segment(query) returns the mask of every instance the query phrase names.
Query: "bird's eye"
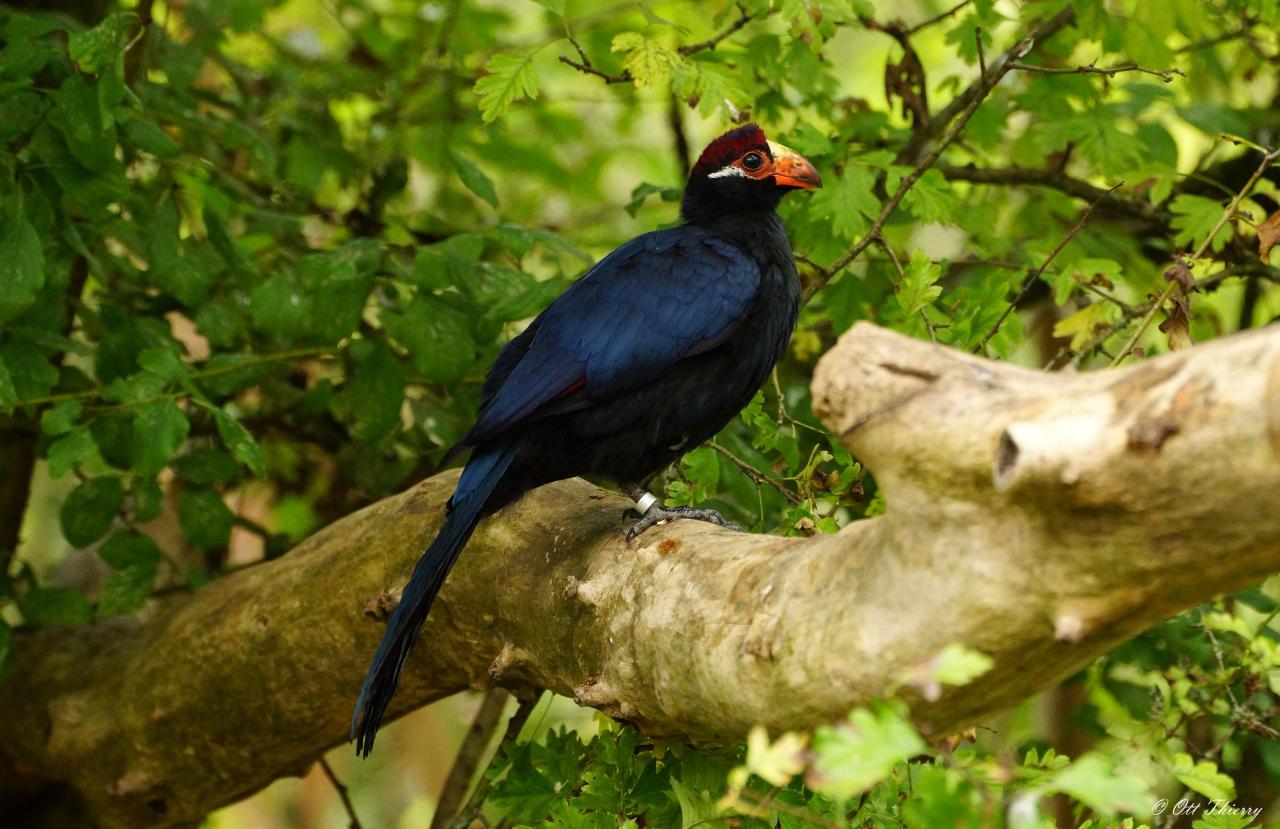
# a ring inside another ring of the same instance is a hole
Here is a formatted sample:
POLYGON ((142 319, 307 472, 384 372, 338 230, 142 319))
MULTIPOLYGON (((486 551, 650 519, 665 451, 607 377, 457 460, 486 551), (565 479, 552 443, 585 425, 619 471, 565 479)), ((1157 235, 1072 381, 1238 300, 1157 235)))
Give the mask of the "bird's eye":
POLYGON ((743 167, 749 171, 754 171, 760 169, 763 165, 764 161, 760 153, 755 152, 751 152, 744 155, 741 161, 743 167))

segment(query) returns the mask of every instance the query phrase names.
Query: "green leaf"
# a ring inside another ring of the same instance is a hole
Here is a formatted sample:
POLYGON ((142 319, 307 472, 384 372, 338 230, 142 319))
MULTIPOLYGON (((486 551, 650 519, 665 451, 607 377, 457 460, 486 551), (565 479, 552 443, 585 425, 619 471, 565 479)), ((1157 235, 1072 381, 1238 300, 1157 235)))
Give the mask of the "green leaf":
MULTIPOLYGON (((1215 200, 1188 194, 1181 194, 1172 201, 1169 208, 1174 215, 1170 225, 1178 232, 1175 238, 1176 243, 1184 246, 1189 250, 1196 250, 1207 238, 1223 214, 1224 206, 1215 200)), ((1226 222, 1213 238, 1211 250, 1220 251, 1232 235, 1231 222, 1226 222)))
POLYGON ((226 506, 218 492, 206 487, 190 486, 183 489, 179 498, 179 522, 184 534, 193 547, 203 552, 225 547, 229 541, 235 518, 230 509, 226 506))
POLYGON ((48 394, 59 379, 59 372, 50 361, 49 356, 31 341, 24 339, 7 339, 0 342, 0 363, 7 369, 8 383, 0 375, 0 401, 12 393, 18 401, 33 399, 48 394))
POLYGON ((1175 756, 1173 772, 1177 780, 1189 788, 1203 795, 1211 800, 1230 801, 1235 797, 1235 785, 1231 777, 1220 772, 1215 763, 1210 760, 1204 760, 1198 763, 1188 754, 1180 753, 1175 756))
POLYGON ((174 194, 155 208, 148 227, 147 246, 149 264, 148 277, 162 291, 191 308, 199 307, 208 295, 220 268, 218 259, 206 244, 198 243, 194 238, 180 239, 180 218, 178 206, 178 194, 174 194))
POLYGON ((132 482, 130 491, 132 506, 132 519, 137 522, 144 522, 152 520, 159 516, 163 510, 164 495, 159 483, 154 479, 135 476, 132 482))
POLYGON ((163 395, 168 384, 165 380, 149 372, 139 371, 124 377, 118 378, 108 383, 101 393, 104 400, 128 404, 135 404, 153 400, 163 395))
POLYGON ((297 267, 300 280, 310 298, 306 329, 325 343, 336 343, 348 336, 358 327, 380 257, 375 243, 373 249, 361 242, 352 242, 330 252, 309 255, 299 261, 297 267))
POLYGON ((114 570, 104 587, 98 603, 97 616, 101 618, 132 613, 139 609, 150 595, 163 553, 151 538, 133 531, 124 531, 114 534, 99 550, 99 556, 114 570))
POLYGON ((901 704, 875 703, 872 707, 855 709, 846 722, 835 726, 822 726, 814 732, 813 743, 815 758, 807 778, 810 787, 839 801, 844 801, 871 788, 891 773, 896 765, 926 750, 926 745, 906 718, 901 704))
POLYGON ((940 171, 930 168, 921 176, 904 196, 904 200, 909 210, 923 222, 930 222, 956 224, 962 204, 954 194, 952 188, 940 171))
POLYGON ((904 273, 895 290, 895 298, 903 313, 904 318, 912 316, 932 304, 942 294, 942 288, 936 284, 942 275, 941 268, 933 262, 921 251, 917 249, 904 269, 904 273))
POLYGON ((71 33, 68 39, 68 55, 82 72, 97 73, 103 68, 111 65, 123 50, 129 30, 137 16, 127 12, 114 12, 90 30, 71 33))
POLYGON ((611 52, 625 52, 622 62, 624 70, 630 74, 637 87, 666 85, 673 71, 683 67, 685 59, 672 49, 654 40, 648 39, 636 32, 624 32, 615 36, 611 45, 611 52))
MULTIPOLYGON (((1192 829, 1243 829, 1254 824, 1257 815, 1250 813, 1240 814, 1228 811, 1215 811, 1211 814, 1207 814, 1194 820, 1192 824, 1192 829)), ((1240 809, 1249 808, 1238 805, 1224 804, 1229 808, 1240 809)))
POLYGON ((61 132, 72 155, 81 165, 93 172, 103 172, 115 161, 116 138, 114 125, 104 117, 99 99, 97 87, 82 75, 73 73, 64 81, 54 96, 55 103, 53 120, 61 132))
POLYGON ((1053 789, 1067 794, 1102 814, 1113 815, 1120 811, 1137 814, 1149 813, 1153 800, 1147 785, 1140 779, 1119 773, 1109 759, 1098 753, 1086 753, 1065 769, 1055 774, 1049 781, 1053 789))
POLYGON ((958 643, 951 643, 944 647, 937 656, 907 670, 901 677, 902 682, 918 687, 927 700, 934 701, 941 695, 941 685, 964 686, 991 669, 993 662, 986 654, 966 647, 958 643))
POLYGON ((770 741, 764 727, 756 725, 752 728, 748 735, 745 765, 748 771, 758 776, 773 787, 786 787, 796 775, 804 771, 806 740, 793 732, 786 732, 775 741, 770 741))
POLYGON ((1070 348, 1077 351, 1093 339, 1096 328, 1103 325, 1107 322, 1106 308, 1102 303, 1093 303, 1084 307, 1054 324, 1053 337, 1071 337, 1070 348))
POLYGON ((551 805, 560 795, 560 789, 555 783, 533 766, 530 745, 526 743, 506 746, 503 750, 511 756, 511 764, 506 777, 496 783, 490 796, 490 801, 502 810, 508 819, 525 823, 541 819, 551 805))
POLYGON ((123 124, 127 140, 137 148, 164 160, 173 160, 181 154, 182 146, 165 132, 160 126, 144 118, 134 117, 123 124))
POLYGON ((937 659, 936 678, 944 684, 956 686, 966 685, 991 670, 994 665, 992 658, 981 652, 964 646, 958 643, 951 643, 944 647, 937 659))
MULTIPOLYGON (((12 204, 0 214, 0 326, 13 319, 33 305, 45 282, 43 249, 37 232, 28 220, 12 204)), ((3 405, 3 391, 0 391, 0 405, 3 405)))
POLYGON ((79 426, 61 436, 50 444, 46 452, 47 469, 50 477, 56 479, 65 475, 92 458, 98 457, 97 446, 88 426, 79 426))
POLYGON ((238 479, 241 473, 240 468, 230 454, 217 448, 205 447, 187 453, 174 460, 173 465, 174 470, 184 481, 205 486, 211 486, 215 484, 228 484, 238 479))
MULTIPOLYGON (((972 785, 961 774, 940 765, 912 764, 910 768, 909 798, 902 806, 903 825, 908 829, 933 829, 938 826, 953 829, 979 829, 988 823, 982 799, 972 785)), ((1029 821, 1024 824, 1008 824, 1029 827, 1043 825, 1029 821)))
POLYGON ((473 162, 456 149, 450 148, 449 153, 454 170, 462 182, 470 191, 496 209, 498 205, 498 198, 493 181, 473 162))
POLYGON ((405 381, 403 369, 388 348, 380 343, 362 340, 353 344, 349 352, 353 360, 352 375, 342 386, 331 402, 333 411, 348 427, 352 435, 366 442, 374 443, 386 436, 399 424, 405 381))
POLYGON ((514 52, 501 52, 493 56, 485 66, 485 74, 476 81, 474 89, 479 98, 483 122, 490 123, 503 116, 517 98, 524 97, 532 100, 537 97, 539 90, 539 79, 533 65, 533 59, 540 47, 514 52))
POLYGON ((175 452, 185 440, 189 432, 189 424, 186 416, 173 399, 166 399, 144 405, 137 410, 133 426, 133 454, 135 470, 138 474, 150 477, 161 471, 175 452))
POLYGON ((846 242, 853 242, 868 228, 881 209, 878 199, 874 196, 875 178, 873 171, 868 166, 851 164, 845 168, 841 175, 827 182, 810 200, 810 210, 818 217, 828 219, 833 233, 846 242))
POLYGON ((673 187, 656 185, 647 182, 639 184, 632 192, 631 199, 623 208, 634 218, 649 195, 657 194, 665 202, 674 202, 679 200, 681 196, 680 189, 673 187))
POLYGON ((83 408, 79 400, 63 400, 41 413, 41 428, 44 433, 53 436, 62 435, 71 430, 79 419, 83 408))
POLYGON ((455 383, 463 377, 476 360, 476 349, 470 333, 470 322, 466 316, 430 295, 420 293, 407 306, 402 314, 388 315, 384 318, 384 324, 390 336, 407 349, 413 366, 427 380, 445 385, 455 383))
POLYGON ((693 827, 713 824, 720 813, 715 800, 705 791, 696 793, 687 788, 678 779, 670 778, 670 785, 679 805, 681 817, 680 829, 693 829, 693 827))
POLYGON ((112 475, 86 480, 70 493, 62 505, 60 516, 63 534, 73 546, 84 547, 100 539, 109 531, 115 518, 122 508, 124 491, 120 479, 112 475))
POLYGON ((173 350, 161 347, 146 349, 139 353, 137 360, 139 367, 163 379, 171 381, 179 378, 187 373, 187 367, 173 350))
POLYGON ((220 438, 236 460, 243 464, 258 477, 265 477, 267 473, 266 458, 261 448, 250 432, 236 419, 224 410, 216 407, 211 409, 214 417, 220 438))
POLYGON ((39 587, 28 590, 19 597, 19 606, 25 621, 32 625, 51 625, 76 626, 90 623, 93 619, 93 609, 87 598, 77 590, 67 588, 39 587))
POLYGON ((311 301, 292 280, 282 275, 275 275, 254 289, 250 298, 250 310, 254 326, 257 330, 286 342, 298 339, 300 334, 306 330, 311 314, 311 301))

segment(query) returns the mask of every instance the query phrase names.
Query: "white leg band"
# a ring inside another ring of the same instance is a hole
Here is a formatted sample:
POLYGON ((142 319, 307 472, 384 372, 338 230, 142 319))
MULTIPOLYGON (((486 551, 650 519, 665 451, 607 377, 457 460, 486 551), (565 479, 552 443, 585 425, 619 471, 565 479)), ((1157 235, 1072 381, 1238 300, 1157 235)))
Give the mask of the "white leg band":
POLYGON ((646 492, 640 498, 635 501, 637 511, 642 515, 648 512, 650 508, 656 504, 658 500, 652 493, 646 492))

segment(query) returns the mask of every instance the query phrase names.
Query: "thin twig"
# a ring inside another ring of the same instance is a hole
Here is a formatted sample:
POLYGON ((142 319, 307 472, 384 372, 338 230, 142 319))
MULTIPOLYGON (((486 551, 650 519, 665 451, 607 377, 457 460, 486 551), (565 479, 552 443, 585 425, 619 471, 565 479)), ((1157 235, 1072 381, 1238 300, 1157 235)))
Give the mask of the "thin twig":
MULTIPOLYGON (((566 37, 579 56, 578 60, 563 55, 559 56, 559 61, 574 68, 583 73, 600 78, 607 84, 618 84, 632 82, 635 78, 628 69, 616 74, 611 74, 598 69, 591 62, 580 43, 566 29, 566 37)), ((725 29, 704 41, 676 48, 678 54, 687 57, 703 51, 712 50, 723 41, 737 32, 755 19, 743 6, 738 4, 739 17, 725 29)), ((771 8, 763 16, 774 13, 771 8)))
POLYGON ((760 471, 735 455, 724 446, 714 441, 710 441, 708 445, 735 465, 758 485, 762 484, 770 486, 776 490, 793 504, 803 503, 803 498, 788 489, 779 481, 760 471))
MULTIPOLYGON (((325 358, 334 355, 339 349, 333 347, 323 346, 321 347, 304 347, 260 355, 242 361, 194 371, 186 375, 186 379, 195 380, 211 378, 269 363, 312 357, 325 358)), ((17 401, 13 406, 14 409, 72 400, 87 399, 97 397, 105 390, 106 386, 101 384, 80 391, 59 393, 17 401)), ((170 395, 163 395, 154 399, 163 399, 180 394, 176 392, 170 395)))
POLYGON ((951 8, 921 22, 906 30, 907 35, 913 35, 926 28, 936 24, 954 15, 970 4, 973 0, 963 0, 951 8))
MULTIPOLYGON (((448 824, 451 829, 466 829, 479 814, 493 785, 489 771, 504 749, 500 748, 491 760, 485 772, 477 783, 466 803, 459 811, 452 823, 448 824)), ((512 743, 519 734, 537 704, 538 698, 534 696, 521 698, 516 710, 508 721, 503 739, 503 746, 512 743)))
POLYGON ((490 688, 483 696, 481 703, 455 758, 453 765, 441 791, 430 829, 446 829, 450 820, 458 814, 465 799, 475 772, 497 729, 509 695, 506 691, 500 688, 490 688))
MULTIPOLYGON (((714 49, 718 44, 746 26, 753 18, 742 4, 738 4, 739 18, 718 34, 702 42, 681 47, 677 50, 681 55, 688 56, 703 51, 714 49)), ((765 16, 772 13, 772 9, 765 13, 765 16)))
POLYGON ((356 813, 347 788, 338 778, 325 757, 321 756, 318 761, 323 772, 330 781, 340 798, 348 817, 348 822, 349 829, 364 829, 356 813))
POLYGON ((1175 76, 1186 78, 1186 74, 1176 67, 1165 70, 1147 68, 1132 62, 1111 67, 1099 67, 1093 64, 1074 67, 1050 67, 1021 63, 1016 63, 1011 67, 1017 70, 1056 75, 1085 74, 1097 74, 1113 77, 1118 74, 1126 72, 1135 72, 1149 74, 1160 78, 1167 83, 1172 81, 1175 76))
POLYGON ((1040 266, 1024 280, 1019 292, 981 341, 973 350, 976 354, 984 349, 1019 303, 1023 300, 1030 289, 1056 257, 1082 229, 1093 211, 1105 196, 1112 193, 1124 183, 1120 182, 1101 193, 1088 207, 1065 237, 1059 242, 1040 266))
POLYGON ((982 28, 979 26, 974 29, 976 45, 977 55, 980 71, 980 77, 986 77, 987 73, 987 69, 985 57, 985 52, 982 40, 982 28))
POLYGON ((1021 57, 1025 56, 1045 33, 1056 31, 1074 18, 1074 12, 1068 8, 1043 24, 1034 28, 1000 59, 988 74, 982 76, 969 88, 977 90, 971 94, 963 93, 956 100, 968 95, 967 101, 948 128, 946 133, 933 149, 901 180, 897 189, 885 204, 871 227, 854 246, 831 265, 819 272, 805 288, 803 299, 807 302, 836 274, 851 263, 876 240, 888 220, 911 188, 958 137, 969 120, 987 95, 1021 57))
MULTIPOLYGON (((1236 212, 1239 205, 1274 161, 1280 157, 1280 147, 1266 152, 1261 163, 1248 180, 1227 206, 1203 242, 1189 258, 1191 262, 1200 259, 1208 249, 1218 233, 1226 223, 1236 212)), ((1171 281, 1152 303, 1136 329, 1123 347, 1110 362, 1109 367, 1115 367, 1127 357, 1155 316, 1178 286, 1177 282, 1171 281)))

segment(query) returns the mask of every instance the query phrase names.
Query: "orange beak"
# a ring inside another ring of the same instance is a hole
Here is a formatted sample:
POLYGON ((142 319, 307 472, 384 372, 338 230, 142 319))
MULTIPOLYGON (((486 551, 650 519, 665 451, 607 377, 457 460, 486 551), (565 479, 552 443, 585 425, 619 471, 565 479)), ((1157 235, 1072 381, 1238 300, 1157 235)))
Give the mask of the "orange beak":
POLYGON ((813 189, 822 187, 821 178, 812 164, 798 153, 782 145, 769 140, 768 145, 774 159, 773 176, 776 184, 801 189, 813 189))

